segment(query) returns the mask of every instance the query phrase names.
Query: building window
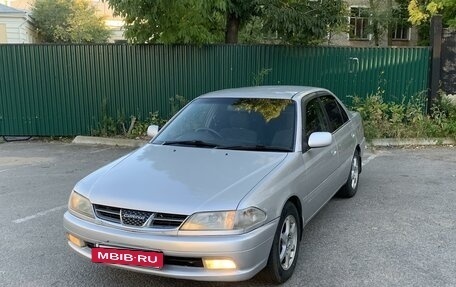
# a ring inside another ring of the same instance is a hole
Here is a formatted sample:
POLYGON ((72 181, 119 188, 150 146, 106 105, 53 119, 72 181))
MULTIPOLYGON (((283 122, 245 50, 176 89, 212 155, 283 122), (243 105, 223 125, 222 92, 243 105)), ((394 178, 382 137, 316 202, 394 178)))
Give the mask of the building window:
POLYGON ((406 40, 410 40, 410 24, 408 21, 409 14, 408 13, 407 6, 406 4, 402 4, 392 10, 392 25, 391 36, 392 40, 402 40, 402 41, 406 40))
POLYGON ((392 32, 392 39, 395 40, 410 40, 410 29, 408 25, 398 24, 396 24, 395 27, 392 32))
POLYGON ((350 25, 349 40, 368 40, 369 38, 368 28, 369 18, 369 13, 367 8, 363 7, 350 7, 350 25))

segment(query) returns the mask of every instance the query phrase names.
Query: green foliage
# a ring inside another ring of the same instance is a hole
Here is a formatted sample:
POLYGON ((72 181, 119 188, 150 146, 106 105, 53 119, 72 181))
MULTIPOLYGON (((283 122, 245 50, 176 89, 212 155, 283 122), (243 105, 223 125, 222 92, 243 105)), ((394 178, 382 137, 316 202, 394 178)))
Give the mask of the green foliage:
POLYGON ((252 83, 253 86, 259 86, 263 83, 264 79, 272 70, 272 68, 263 68, 255 75, 254 75, 252 83))
MULTIPOLYGON (((160 127, 166 124, 167 120, 160 117, 158 112, 149 112, 148 116, 144 118, 140 115, 132 116, 127 120, 123 114, 118 113, 116 118, 111 117, 108 113, 107 99, 105 97, 101 104, 101 119, 96 128, 92 130, 91 134, 95 136, 109 137, 114 136, 121 136, 131 138, 139 138, 147 136, 147 129, 149 125, 157 125, 160 127)), ((181 96, 177 95, 170 99, 171 108, 173 109, 173 114, 186 104, 187 100, 181 96)))
POLYGON ((143 137, 147 136, 147 128, 151 125, 157 125, 161 128, 166 122, 167 121, 159 117, 158 112, 153 112, 155 113, 149 113, 149 115, 146 119, 142 120, 139 118, 135 123, 130 133, 125 135, 125 136, 133 138, 143 137))
POLYGON ((409 22, 418 28, 419 40, 419 45, 429 45, 429 40, 430 20, 433 15, 437 14, 441 14, 443 18, 443 23, 444 27, 456 27, 456 0, 409 0, 408 8, 409 16, 409 22))
POLYGON ((327 34, 338 29, 342 26, 346 26, 346 5, 344 1, 325 0, 317 1, 276 0, 272 0, 263 6, 262 13, 264 21, 264 26, 267 32, 276 32, 278 36, 284 43, 297 44, 316 44, 321 43, 327 34))
POLYGON ((442 13, 444 25, 448 27, 456 27, 456 1, 454 0, 441 0, 442 9, 438 13, 442 13))
POLYGON ((91 134, 94 136, 110 137, 115 136, 121 136, 131 138, 141 138, 147 136, 147 129, 149 125, 154 125, 163 126, 166 122, 166 120, 158 116, 158 112, 150 112, 148 117, 143 119, 139 116, 131 116, 128 122, 124 116, 120 115, 115 119, 105 114, 102 115, 102 118, 96 129, 92 130, 91 134))
POLYGON ((223 38, 223 25, 224 17, 217 11, 222 8, 217 5, 221 1, 191 0, 170 1, 168 0, 107 0, 109 4, 114 10, 115 14, 124 18, 126 31, 125 36, 135 43, 206 43, 221 42, 223 38))
POLYGON ((278 41, 275 33, 269 33, 264 31, 264 23, 261 17, 257 16, 253 16, 242 28, 239 33, 239 42, 247 44, 257 44, 259 43, 268 44, 281 43, 278 41))
POLYGON ((424 113, 426 105, 426 99, 424 95, 418 95, 406 102, 399 103, 391 102, 386 103, 383 99, 384 91, 379 89, 375 94, 370 95, 363 99, 358 97, 353 97, 353 105, 352 109, 359 112, 362 116, 365 133, 366 138, 370 140, 376 138, 393 138, 448 137, 456 138, 456 104, 451 102, 445 97, 441 97, 441 99, 432 106, 430 116, 424 113))
POLYGON ((115 120, 112 117, 108 116, 107 105, 107 99, 103 98, 101 105, 101 118, 102 116, 100 123, 98 123, 97 128, 92 130, 91 134, 95 136, 109 136, 116 135, 117 133, 117 124, 115 120))
POLYGON ((408 15, 407 5, 409 0, 391 0, 387 1, 383 0, 369 0, 369 6, 368 10, 369 18, 369 23, 367 26, 366 32, 373 35, 373 40, 376 46, 379 46, 384 35, 387 35, 388 39, 391 40, 392 34, 396 26, 407 28, 411 25, 407 20, 409 16, 408 15))
POLYGON ((337 27, 346 25, 346 19, 344 15, 346 8, 343 0, 323 0, 319 1, 299 0, 253 0, 249 1, 237 0, 183 0, 179 1, 159 0, 106 0, 116 13, 124 18, 126 23, 126 36, 131 42, 140 43, 173 43, 196 44, 219 43, 223 42, 226 31, 239 32, 239 37, 243 43, 285 43, 300 44, 319 43, 329 32, 337 30, 337 27), (238 27, 233 31, 228 29, 232 25, 238 27))
POLYGON ((456 0, 410 0, 408 7, 409 15, 409 21, 414 25, 420 26, 421 25, 429 25, 429 21, 432 16, 438 14, 442 14, 443 18, 444 25, 448 27, 456 27, 456 0))
POLYGON ((106 42, 110 35, 109 31, 105 25, 102 17, 97 16, 95 8, 86 0, 37 0, 32 8, 32 12, 38 32, 44 42, 49 43, 101 43, 106 42))

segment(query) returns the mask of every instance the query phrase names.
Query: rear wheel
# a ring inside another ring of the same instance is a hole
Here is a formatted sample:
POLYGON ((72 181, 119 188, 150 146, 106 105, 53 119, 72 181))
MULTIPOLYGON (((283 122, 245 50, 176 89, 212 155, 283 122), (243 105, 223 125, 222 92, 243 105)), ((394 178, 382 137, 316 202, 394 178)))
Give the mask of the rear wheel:
POLYGON ((361 159, 358 151, 356 151, 352 159, 350 172, 348 178, 346 182, 342 188, 338 191, 337 196, 346 198, 350 198, 354 196, 356 193, 358 188, 359 182, 359 177, 361 165, 361 159))
POLYGON ((283 208, 278 227, 276 231, 273 243, 268 260, 267 271, 268 278, 277 283, 283 283, 291 277, 294 271, 298 259, 299 249, 299 242, 301 230, 301 226, 298 212, 294 204, 287 202, 283 208))

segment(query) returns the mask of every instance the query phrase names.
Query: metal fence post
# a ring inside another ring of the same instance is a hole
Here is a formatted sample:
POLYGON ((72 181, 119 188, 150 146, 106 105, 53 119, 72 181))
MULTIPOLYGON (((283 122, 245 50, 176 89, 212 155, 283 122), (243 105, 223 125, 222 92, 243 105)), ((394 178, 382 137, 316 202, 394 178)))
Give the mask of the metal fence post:
POLYGON ((438 97, 438 92, 440 81, 441 62, 441 58, 442 40, 443 32, 442 15, 436 15, 432 17, 431 22, 430 32, 431 50, 430 81, 430 87, 428 101, 428 113, 429 113, 433 103, 438 97))

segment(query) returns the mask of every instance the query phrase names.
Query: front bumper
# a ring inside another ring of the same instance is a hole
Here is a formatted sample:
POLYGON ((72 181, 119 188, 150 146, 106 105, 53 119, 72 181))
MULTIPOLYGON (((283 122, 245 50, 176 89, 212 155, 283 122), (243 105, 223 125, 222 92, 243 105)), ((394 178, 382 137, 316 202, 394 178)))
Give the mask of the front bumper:
MULTIPOLYGON (((88 243, 146 250, 154 250, 163 252, 165 256, 189 258, 231 258, 236 264, 237 268, 233 270, 209 270, 202 267, 193 267, 174 265, 166 265, 161 269, 155 269, 123 265, 112 265, 120 268, 162 276, 183 279, 207 281, 240 281, 250 279, 266 266, 278 222, 278 218, 267 224, 248 233, 239 235, 207 236, 183 236, 159 235, 123 230, 86 221, 66 212, 64 216, 64 226, 67 232, 76 236, 88 243)), ((91 259, 91 247, 80 247, 68 241, 71 248, 80 254, 91 259)))

